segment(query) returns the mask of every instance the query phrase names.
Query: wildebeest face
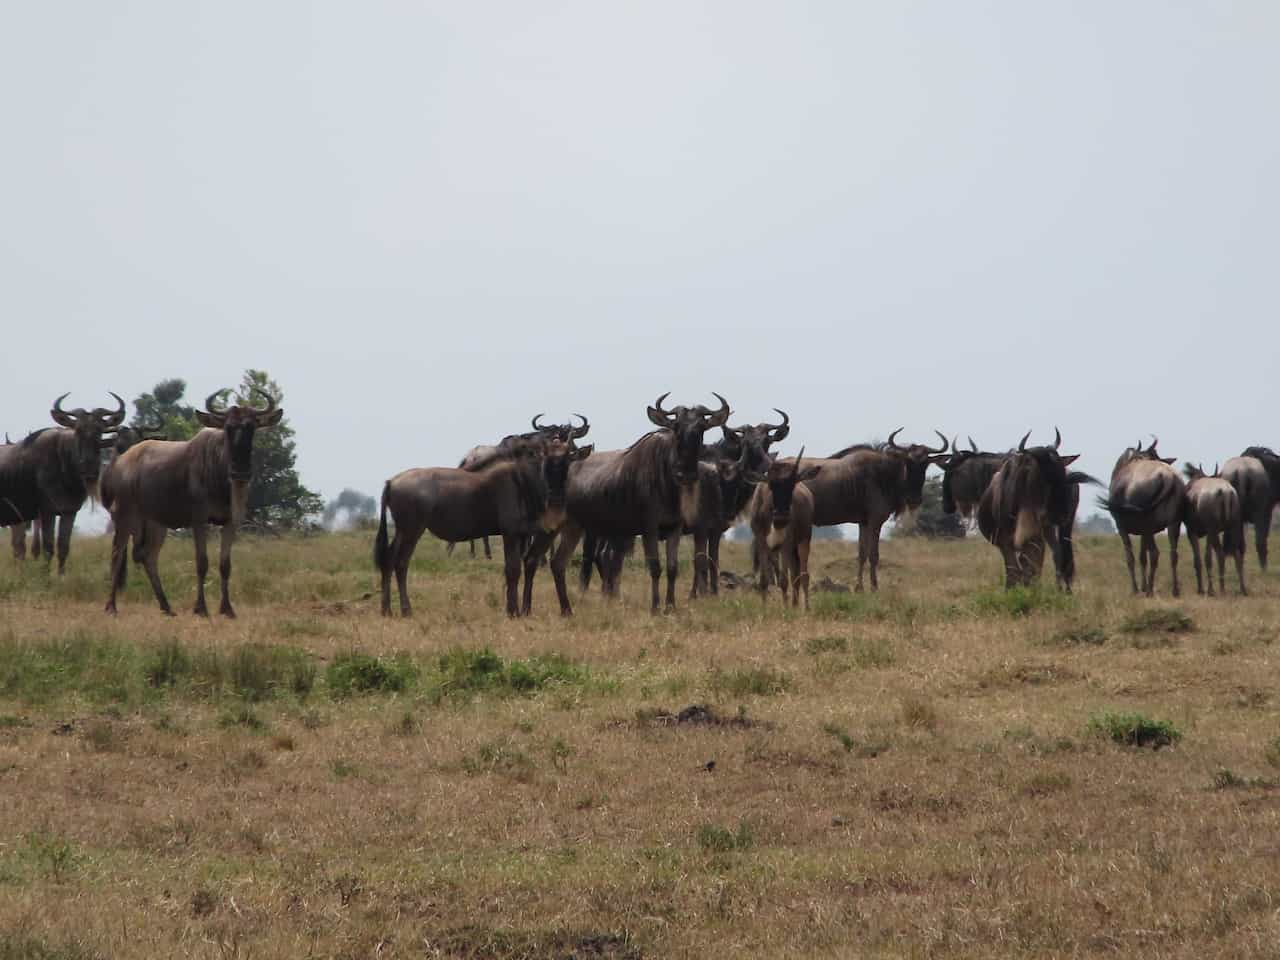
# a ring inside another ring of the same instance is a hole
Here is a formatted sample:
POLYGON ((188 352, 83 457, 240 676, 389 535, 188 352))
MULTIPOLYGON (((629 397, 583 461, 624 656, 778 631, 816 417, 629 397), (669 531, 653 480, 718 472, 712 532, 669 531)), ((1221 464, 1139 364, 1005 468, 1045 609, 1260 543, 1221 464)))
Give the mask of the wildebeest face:
POLYGON ((921 506, 923 499, 923 488, 928 468, 932 464, 941 464, 947 461, 948 440, 940 431, 935 431, 942 441, 942 448, 934 449, 922 444, 912 444, 903 448, 895 443, 895 439, 902 427, 891 434, 885 446, 885 450, 896 454, 902 459, 906 473, 905 498, 908 507, 913 510, 921 506))
POLYGON ((84 480, 97 481, 102 449, 111 447, 115 441, 114 437, 103 437, 104 433, 118 428, 125 416, 125 402, 115 393, 110 394, 117 400, 118 408, 114 411, 99 407, 89 412, 80 407, 68 412, 61 409, 61 402, 68 394, 64 394, 56 400, 50 415, 56 423, 73 431, 75 438, 75 459, 78 471, 84 480))
POLYGON ((782 441, 789 433, 789 417, 784 411, 774 408, 783 417, 783 422, 779 424, 762 423, 736 427, 722 426, 724 451, 734 461, 746 454, 745 466, 749 469, 764 474, 771 462, 768 452, 771 443, 782 441))
POLYGON ((793 462, 776 461, 769 466, 766 477, 772 500, 772 524, 775 531, 789 526, 796 484, 817 476, 821 469, 821 465, 814 465, 801 469, 800 463, 804 452, 803 447, 793 462))
MULTIPOLYGON (((755 484, 765 480, 765 474, 748 466, 748 450, 744 445, 735 461, 720 461, 715 464, 720 495, 721 515, 718 519, 725 525, 732 521, 739 495, 744 484, 755 484)), ((773 462, 766 453, 764 470, 773 462)))
POLYGON ((701 451, 704 433, 709 428, 722 425, 727 421, 730 411, 727 401, 718 394, 714 394, 721 402, 720 410, 712 411, 701 404, 691 408, 681 405, 669 411, 663 408, 662 401, 670 394, 664 393, 648 411, 649 420, 658 426, 671 430, 674 434, 676 450, 674 470, 677 482, 687 485, 696 483, 698 457, 701 451))
MULTIPOLYGON (((1078 459, 1079 455, 1060 455, 1061 437, 1060 431, 1055 428, 1055 445, 1027 448, 1026 444, 1030 431, 1021 440, 1014 461, 1015 465, 1025 462, 1025 466, 1014 466, 1016 470, 1035 469, 1038 473, 1041 481, 1048 489, 1047 505, 1054 518, 1062 518, 1071 512, 1071 482, 1069 478, 1067 468, 1078 459)), ((1147 453, 1154 454, 1155 448, 1154 442, 1147 453)), ((1081 474, 1076 474, 1077 480, 1085 477, 1081 474)))
POLYGON ((248 406, 234 405, 224 410, 216 409, 216 403, 219 396, 229 391, 221 390, 207 397, 205 410, 196 412, 198 420, 205 426, 222 430, 229 467, 230 479, 238 481, 248 481, 252 474, 252 459, 253 439, 256 429, 275 426, 282 419, 283 409, 276 406, 275 399, 256 387, 252 387, 251 391, 265 397, 269 405, 261 410, 248 406))
POLYGON ((567 481, 570 465, 591 455, 595 445, 576 447, 569 443, 553 441, 544 448, 542 468, 543 476, 547 486, 548 502, 553 506, 561 506, 565 503, 567 481))

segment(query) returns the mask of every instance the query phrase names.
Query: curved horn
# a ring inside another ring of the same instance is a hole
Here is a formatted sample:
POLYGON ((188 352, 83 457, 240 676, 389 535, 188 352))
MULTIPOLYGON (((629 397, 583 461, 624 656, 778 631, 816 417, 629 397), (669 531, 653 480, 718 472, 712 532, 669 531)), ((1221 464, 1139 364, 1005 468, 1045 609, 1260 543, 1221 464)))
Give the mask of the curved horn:
POLYGON ((589 420, 582 414, 576 413, 572 415, 579 418, 582 422, 581 426, 570 429, 570 439, 579 439, 586 436, 590 428, 589 420))
POLYGON ((670 394, 669 390, 657 398, 654 405, 647 408, 647 414, 650 421, 660 427, 669 427, 673 425, 675 418, 675 414, 662 408, 662 403, 670 394))
POLYGON ((109 411, 102 408, 95 409, 94 414, 105 431, 118 426, 124 422, 126 411, 125 402, 119 395, 109 391, 110 395, 117 401, 117 410, 109 411))
POLYGON ((61 403, 70 392, 66 392, 56 399, 50 414, 55 423, 65 427, 74 428, 76 424, 77 420, 76 416, 72 413, 65 411, 61 408, 61 403))
POLYGON ((707 427, 715 427, 724 425, 727 421, 731 413, 730 406, 723 396, 713 391, 712 393, 721 403, 720 409, 712 413, 704 415, 707 427))
POLYGON ((967 437, 969 443, 971 452, 978 453, 978 448, 971 435, 967 437))
POLYGON ((543 415, 543 413, 539 413, 532 418, 531 425, 534 431, 541 432, 544 428, 540 426, 538 422, 543 415))
POLYGON ((778 442, 785 438, 789 433, 789 417, 786 412, 778 408, 773 408, 782 418, 782 424, 773 424, 765 423, 760 425, 770 434, 770 442, 778 442))
POLYGON ((1018 451, 1025 451, 1026 443, 1029 438, 1032 431, 1028 430, 1027 432, 1021 440, 1018 447, 1018 451))
POLYGON ((1153 439, 1151 445, 1147 448, 1146 452, 1155 454, 1158 441, 1158 436, 1152 434, 1153 439))
POLYGON ((886 443, 887 448, 898 450, 901 449, 895 441, 896 436, 905 428, 903 427, 899 427, 890 434, 886 443))
POLYGON ((1054 449, 1057 450, 1060 448, 1061 442, 1061 436, 1059 428, 1055 424, 1055 438, 1054 449))
POLYGON ((267 400, 267 406, 264 408, 253 408, 255 413, 260 417, 266 414, 273 412, 276 408, 276 399, 268 392, 254 385, 250 385, 250 392, 255 393, 263 397, 267 400))
POLYGON ((212 393, 206 398, 205 405, 205 410, 209 413, 220 416, 225 415, 225 406, 222 410, 217 409, 216 404, 219 398, 223 397, 230 392, 230 388, 223 388, 212 393))
POLYGON ((948 441, 944 434, 935 429, 935 433, 939 436, 942 441, 942 447, 938 449, 927 448, 930 454, 944 454, 948 452, 948 441))

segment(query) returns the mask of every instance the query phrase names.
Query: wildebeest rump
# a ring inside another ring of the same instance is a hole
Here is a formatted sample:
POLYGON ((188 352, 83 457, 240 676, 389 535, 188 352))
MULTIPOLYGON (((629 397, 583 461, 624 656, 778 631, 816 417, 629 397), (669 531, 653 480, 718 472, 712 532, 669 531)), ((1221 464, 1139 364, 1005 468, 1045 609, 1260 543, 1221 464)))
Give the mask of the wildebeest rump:
POLYGON ((215 402, 227 389, 210 395, 196 417, 205 428, 189 441, 147 440, 134 445, 113 462, 103 498, 115 524, 112 549, 112 586, 106 610, 114 614, 118 591, 125 585, 128 543, 133 538, 135 561, 143 564, 162 612, 172 614, 158 574, 158 556, 169 529, 191 528, 194 545, 197 577, 196 615, 207 615, 204 585, 208 570, 207 531, 209 523, 222 526, 219 570, 221 589, 220 614, 235 617, 229 594, 232 543, 245 517, 251 473, 254 431, 275 426, 284 414, 272 396, 255 387, 251 391, 265 398, 267 406, 262 409, 237 404, 219 411, 215 402))
POLYGON ((1254 526, 1256 550, 1260 566, 1265 572, 1268 564, 1268 541, 1274 507, 1280 502, 1280 456, 1268 447, 1251 445, 1238 457, 1231 458, 1223 464, 1222 475, 1237 492, 1244 522, 1254 526))
POLYGON ((805 484, 819 474, 823 467, 816 464, 802 466, 803 447, 793 462, 774 461, 769 467, 763 481, 755 486, 748 510, 755 547, 763 553, 758 559, 758 585, 762 598, 766 597, 771 575, 776 573, 785 605, 790 590, 792 607, 797 606, 803 589, 804 607, 808 609, 809 581, 808 560, 812 536, 814 502, 812 494, 805 484))
POLYGON ((420 468, 403 471, 386 482, 382 495, 379 525, 375 541, 374 561, 381 574, 381 607, 383 615, 390 615, 390 577, 395 572, 402 616, 412 612, 407 590, 407 569, 414 550, 423 533, 428 530, 441 539, 456 541, 491 535, 503 536, 507 613, 512 616, 531 611, 532 584, 540 555, 523 548, 537 533, 555 534, 565 516, 565 485, 570 466, 591 456, 592 446, 578 448, 558 440, 545 443, 530 440, 513 446, 511 458, 496 458, 481 470, 471 471, 454 468, 420 468), (522 611, 517 609, 517 588, 523 559, 525 583, 522 611), (387 512, 395 523, 395 537, 388 542, 387 512))
POLYGON ((1152 444, 1145 450, 1140 443, 1123 451, 1114 467, 1107 496, 1098 499, 1099 506, 1111 514, 1123 543, 1133 592, 1139 592, 1130 535, 1138 535, 1141 539, 1142 592, 1152 597, 1159 556, 1155 534, 1162 530, 1168 530, 1173 596, 1180 595, 1177 566, 1177 546, 1182 517, 1185 485, 1171 465, 1176 458, 1160 458, 1156 449, 1158 438, 1153 438, 1152 444))
POLYGON ((50 415, 59 428, 38 430, 17 443, 0 446, 0 526, 18 526, 25 530, 26 523, 39 522, 44 557, 51 559, 54 551, 55 525, 59 574, 64 574, 75 516, 88 498, 96 497, 103 449, 112 446, 115 438, 108 433, 120 427, 125 415, 125 402, 113 392, 117 405, 116 411, 103 408, 63 410, 61 404, 68 394, 63 393, 53 405, 50 415))
POLYGON ((979 529, 984 537, 1001 551, 1006 574, 1006 589, 1029 584, 1040 575, 1046 551, 1053 555, 1057 584, 1067 592, 1071 592, 1075 570, 1072 534, 1079 497, 1079 485, 1084 482, 1097 483, 1089 474, 1066 470, 1080 455, 1060 455, 1061 435, 1056 429, 1053 446, 1026 447, 1029 431, 1015 451, 1007 455, 980 498, 977 513, 979 529))
MULTIPOLYGON (((658 609, 661 570, 658 557, 658 539, 667 530, 667 607, 674 606, 679 540, 683 526, 697 522, 700 484, 698 462, 705 430, 725 424, 730 413, 729 404, 717 393, 721 406, 715 412, 702 405, 667 410, 661 405, 668 395, 664 393, 646 413, 659 429, 643 436, 625 450, 602 452, 571 467, 567 489, 567 519, 550 563, 563 615, 573 613, 564 578, 568 562, 584 532, 589 530, 598 540, 642 536, 651 579, 653 611, 658 609)), ((545 548, 545 542, 530 548, 535 551, 545 548)))
POLYGON ((1209 595, 1214 595, 1213 560, 1217 555, 1219 590, 1225 594, 1225 553, 1232 556, 1236 567, 1241 595, 1247 594, 1243 572, 1245 548, 1242 515, 1238 493, 1216 469, 1212 475, 1206 475, 1203 469, 1187 464, 1184 469, 1188 481, 1185 493, 1183 521, 1191 546, 1199 594, 1205 593, 1199 544, 1200 537, 1206 537, 1205 561, 1209 595))
POLYGON ((916 443, 903 448, 895 442, 900 429, 894 431, 885 443, 878 446, 860 444, 844 448, 828 458, 806 458, 801 466, 821 465, 822 471, 806 484, 814 499, 813 526, 827 526, 845 523, 859 523, 857 591, 862 591, 864 567, 870 562, 871 590, 878 590, 879 542, 883 525, 889 518, 921 505, 926 474, 929 464, 940 462, 948 447, 947 438, 938 432, 944 444, 938 450, 916 443))

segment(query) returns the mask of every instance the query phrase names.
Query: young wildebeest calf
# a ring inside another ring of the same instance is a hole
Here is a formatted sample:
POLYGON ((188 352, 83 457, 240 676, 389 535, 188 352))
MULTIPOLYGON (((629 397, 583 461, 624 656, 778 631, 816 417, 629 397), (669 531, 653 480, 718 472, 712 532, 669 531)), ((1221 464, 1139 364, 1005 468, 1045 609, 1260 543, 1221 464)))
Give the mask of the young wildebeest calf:
POLYGON ((1113 470, 1108 495, 1098 500, 1099 506, 1111 514, 1122 539, 1134 595, 1139 590, 1130 535, 1141 536, 1140 562, 1142 571, 1142 591, 1148 597, 1153 596, 1159 553, 1154 534, 1167 529, 1169 539, 1173 597, 1180 595, 1177 567, 1177 545, 1182 518, 1185 485, 1171 465, 1176 458, 1160 458, 1155 450, 1159 439, 1154 437, 1151 446, 1143 450, 1140 443, 1122 453, 1113 470))
POLYGON ((570 464, 590 456, 593 446, 578 448, 560 441, 523 441, 511 459, 498 459, 480 471, 441 467, 404 470, 386 482, 382 495, 379 527, 375 538, 374 561, 381 574, 381 609, 384 616, 390 616, 390 577, 395 572, 402 616, 410 616, 411 607, 407 592, 407 570, 415 547, 426 530, 447 541, 472 540, 491 535, 502 535, 508 616, 531 613, 532 585, 542 551, 526 548, 535 534, 554 535, 565 519, 565 484, 570 464), (518 610, 516 597, 522 559, 525 577, 522 609, 518 610), (387 517, 389 509, 395 525, 395 537, 388 542, 387 517))
POLYGON ((798 606, 801 588, 804 593, 804 608, 808 610, 809 600, 808 560, 812 535, 814 507, 813 495, 802 482, 817 476, 822 469, 820 464, 801 465, 803 449, 791 463, 776 461, 769 466, 764 482, 757 484, 748 508, 754 543, 758 551, 759 587, 762 599, 766 598, 771 575, 776 569, 785 605, 790 587, 792 607, 798 606))
POLYGON ((1221 476, 1216 467, 1213 476, 1206 475, 1202 469, 1188 464, 1183 468, 1189 482, 1185 494, 1183 519, 1192 550, 1198 593, 1204 594, 1199 539, 1206 536, 1205 563, 1207 567, 1208 594, 1213 596, 1213 556, 1217 554, 1219 590, 1225 594, 1225 553, 1230 553, 1234 559, 1242 595, 1247 594, 1243 572, 1244 550, 1243 516, 1238 495, 1230 483, 1221 476))

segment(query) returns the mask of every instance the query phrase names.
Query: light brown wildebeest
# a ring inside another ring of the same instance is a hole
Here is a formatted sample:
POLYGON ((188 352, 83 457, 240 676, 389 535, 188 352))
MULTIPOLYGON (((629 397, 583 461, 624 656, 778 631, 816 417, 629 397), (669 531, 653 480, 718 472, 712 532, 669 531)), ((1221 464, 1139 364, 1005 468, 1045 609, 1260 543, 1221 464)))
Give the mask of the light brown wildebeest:
POLYGON ((1141 591, 1147 596, 1153 596, 1159 553, 1155 538, 1156 533, 1166 529, 1169 539, 1173 596, 1180 596, 1177 563, 1177 546, 1181 523, 1185 485, 1171 465, 1176 458, 1160 458, 1156 449, 1158 438, 1153 438, 1152 445, 1144 449, 1140 443, 1124 451, 1114 467, 1107 496, 1098 499, 1099 506, 1111 514, 1123 542, 1133 593, 1140 592, 1130 535, 1141 537, 1140 561, 1142 573, 1141 591))
POLYGON ((204 586, 208 570, 207 535, 209 523, 222 526, 219 571, 221 586, 220 614, 235 617, 229 594, 232 543, 245 518, 251 474, 254 431, 275 426, 284 414, 274 398, 255 387, 251 390, 267 400, 265 409, 236 405, 220 411, 215 403, 227 390, 212 393, 195 416, 206 427, 189 441, 146 440, 135 445, 117 458, 108 473, 102 494, 114 524, 111 567, 112 585, 106 611, 115 614, 118 591, 125 585, 128 543, 133 538, 135 561, 143 564, 162 612, 173 615, 158 574, 158 556, 169 529, 191 528, 195 551, 197 586, 196 614, 208 616, 204 586))
POLYGON ((812 536, 814 505, 813 495, 805 484, 819 474, 823 467, 817 463, 802 467, 803 447, 793 462, 776 461, 769 465, 763 482, 756 484, 748 509, 754 544, 765 553, 758 558, 758 585, 762 598, 766 598, 771 575, 776 573, 785 605, 789 589, 792 607, 799 605, 801 589, 804 595, 804 608, 808 610, 809 590, 808 560, 812 536))
POLYGON ((1268 563, 1268 540, 1274 507, 1280 500, 1280 456, 1268 447, 1250 446, 1239 456, 1227 460, 1222 467, 1222 475, 1236 491, 1239 499, 1243 522, 1254 525, 1257 554, 1261 569, 1266 571, 1268 563))
POLYGON ((1186 487, 1183 520, 1192 550, 1198 593, 1205 593, 1199 544, 1200 537, 1206 537, 1205 564, 1207 568, 1208 594, 1214 595, 1213 560, 1217 555, 1219 590, 1225 594, 1225 553, 1233 557, 1237 572, 1241 595, 1247 594, 1243 572, 1245 547, 1242 515, 1238 494, 1229 482, 1223 478, 1216 466, 1213 475, 1206 475, 1202 468, 1187 464, 1184 469, 1188 482, 1186 487))
POLYGON ((532 583, 542 553, 526 547, 536 534, 555 535, 565 518, 565 486, 570 466, 591 456, 592 446, 577 448, 570 443, 532 439, 513 443, 510 457, 495 458, 486 467, 474 471, 448 467, 408 469, 387 480, 382 494, 379 526, 375 540, 374 561, 381 574, 381 609, 384 616, 391 615, 390 580, 395 573, 402 616, 412 615, 407 588, 407 568, 420 537, 427 531, 451 543, 497 534, 503 537, 507 612, 511 616, 531 613, 532 583), (517 609, 517 590, 523 560, 525 582, 522 608, 517 609), (389 511, 395 526, 394 538, 388 541, 387 516, 389 511))

